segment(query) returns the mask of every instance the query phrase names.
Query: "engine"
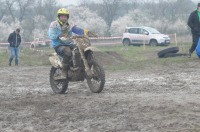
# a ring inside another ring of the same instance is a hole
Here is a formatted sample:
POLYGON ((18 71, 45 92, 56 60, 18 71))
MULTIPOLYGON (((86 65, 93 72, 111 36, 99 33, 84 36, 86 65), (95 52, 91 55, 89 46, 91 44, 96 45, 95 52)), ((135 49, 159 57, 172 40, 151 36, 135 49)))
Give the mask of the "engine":
POLYGON ((85 78, 84 74, 85 76, 83 61, 81 60, 81 56, 79 50, 76 48, 75 47, 72 51, 72 56, 73 68, 72 66, 68 72, 68 77, 70 81, 84 81, 84 76, 85 78))
POLYGON ((81 57, 79 52, 77 48, 74 48, 72 51, 72 57, 73 67, 75 68, 81 66, 81 57))

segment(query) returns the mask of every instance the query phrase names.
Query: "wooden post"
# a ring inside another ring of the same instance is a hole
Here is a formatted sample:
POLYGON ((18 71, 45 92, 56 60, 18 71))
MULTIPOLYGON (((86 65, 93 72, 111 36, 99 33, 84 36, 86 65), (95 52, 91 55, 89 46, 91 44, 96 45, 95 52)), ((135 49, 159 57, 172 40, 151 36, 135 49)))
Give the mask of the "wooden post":
POLYGON ((175 35, 175 42, 176 46, 178 46, 177 41, 177 34, 175 32, 174 37, 175 35))
POLYGON ((147 49, 146 48, 145 43, 145 37, 143 37, 143 50, 147 49))

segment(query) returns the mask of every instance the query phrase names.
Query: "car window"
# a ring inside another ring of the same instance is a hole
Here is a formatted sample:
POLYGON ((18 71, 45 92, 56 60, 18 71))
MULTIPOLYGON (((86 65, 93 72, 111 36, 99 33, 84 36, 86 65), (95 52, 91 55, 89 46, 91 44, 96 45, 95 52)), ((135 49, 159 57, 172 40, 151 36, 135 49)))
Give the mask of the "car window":
POLYGON ((130 28, 128 31, 129 33, 134 34, 138 34, 138 28, 130 28))
POLYGON ((148 31, 144 29, 140 28, 139 29, 139 34, 144 34, 146 31, 148 34, 148 31))
POLYGON ((143 29, 141 28, 139 28, 139 34, 143 34, 143 29))
POLYGON ((161 34, 159 31, 153 28, 147 28, 147 30, 153 34, 161 34))
POLYGON ((143 29, 143 34, 145 32, 149 33, 147 30, 143 29))

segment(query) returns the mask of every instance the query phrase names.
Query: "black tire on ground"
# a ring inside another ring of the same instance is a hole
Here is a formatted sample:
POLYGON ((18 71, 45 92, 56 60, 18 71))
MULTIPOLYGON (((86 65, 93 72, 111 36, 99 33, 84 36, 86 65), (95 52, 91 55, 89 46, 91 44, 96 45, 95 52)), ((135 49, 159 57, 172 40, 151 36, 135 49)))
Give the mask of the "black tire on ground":
POLYGON ((130 40, 129 39, 125 39, 124 41, 123 39, 123 46, 130 46, 130 40))
POLYGON ((166 55, 162 58, 174 57, 183 56, 187 56, 189 54, 183 53, 169 53, 165 54, 166 55))
POLYGON ((66 80, 62 80, 56 81, 54 80, 54 76, 57 70, 60 70, 54 67, 52 67, 50 71, 50 84, 52 89, 54 93, 59 94, 64 94, 68 88, 68 81, 66 80), (59 87, 60 85, 60 89, 59 87))
POLYGON ((88 63, 90 68, 93 69, 92 71, 94 74, 92 78, 91 78, 86 75, 86 77, 87 83, 90 89, 93 93, 99 93, 103 90, 105 83, 105 73, 103 67, 99 64, 98 63, 94 57, 91 51, 88 55, 87 53, 87 57, 88 63))
POLYGON ((157 54, 159 58, 162 58, 166 55, 164 54, 171 53, 176 53, 180 50, 179 49, 178 47, 171 47, 166 49, 165 49, 158 52, 157 54))

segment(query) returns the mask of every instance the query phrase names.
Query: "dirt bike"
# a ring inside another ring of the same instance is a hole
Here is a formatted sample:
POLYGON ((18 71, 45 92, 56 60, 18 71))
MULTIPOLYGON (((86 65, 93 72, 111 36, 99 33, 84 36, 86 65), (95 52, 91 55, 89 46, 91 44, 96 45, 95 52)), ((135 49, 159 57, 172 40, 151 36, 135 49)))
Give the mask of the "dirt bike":
POLYGON ((95 51, 95 47, 91 47, 90 39, 86 36, 73 36, 72 39, 73 39, 76 46, 72 50, 72 55, 70 67, 68 71, 67 72, 67 77, 66 79, 62 79, 61 77, 63 65, 62 67, 62 57, 61 57, 55 53, 52 54, 49 58, 52 67, 50 71, 50 84, 52 89, 54 93, 61 94, 65 93, 68 89, 68 85, 70 81, 83 81, 86 79, 89 87, 91 91, 95 93, 99 93, 103 90, 105 82, 105 73, 103 67, 98 63, 93 54, 93 51, 95 51))

